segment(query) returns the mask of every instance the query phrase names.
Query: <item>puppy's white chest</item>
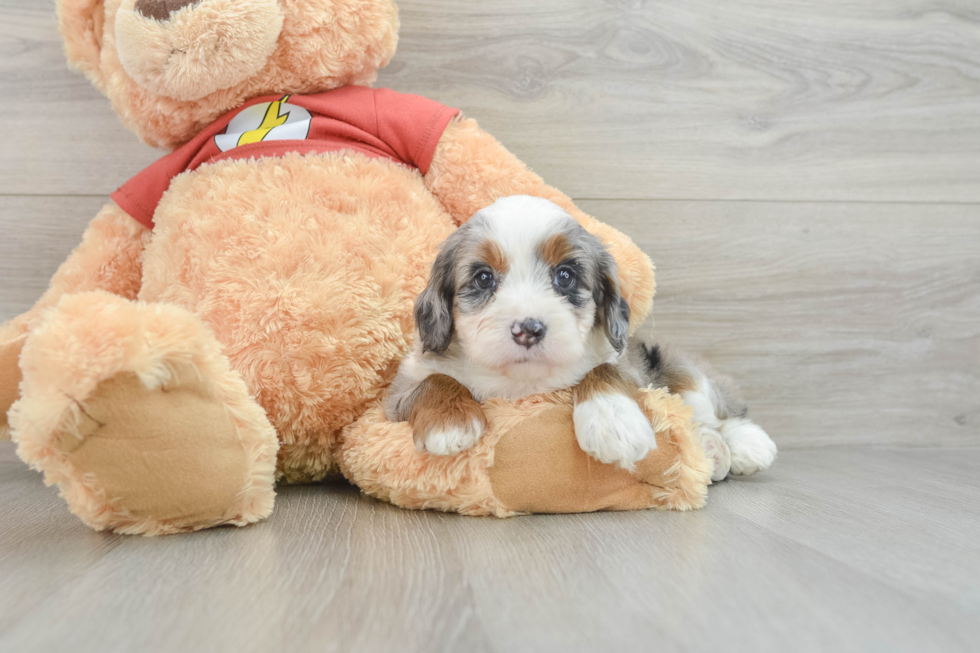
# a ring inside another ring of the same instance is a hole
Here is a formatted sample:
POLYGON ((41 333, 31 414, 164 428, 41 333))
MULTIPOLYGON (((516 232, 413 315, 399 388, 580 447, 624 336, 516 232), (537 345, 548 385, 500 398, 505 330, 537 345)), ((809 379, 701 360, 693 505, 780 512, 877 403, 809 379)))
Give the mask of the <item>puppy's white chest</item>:
POLYGON ((473 374, 458 380, 467 387, 477 400, 481 402, 491 398, 498 398, 515 400, 536 394, 545 393, 574 386, 584 377, 588 370, 584 370, 579 373, 572 374, 566 373, 559 376, 533 380, 514 379, 509 377, 490 374, 473 374))
POLYGON ((508 375, 484 368, 463 360, 447 360, 430 363, 433 371, 449 376, 457 380, 471 392, 476 400, 481 402, 493 398, 498 398, 514 400, 537 394, 551 392, 572 387, 578 384, 591 369, 606 361, 604 356, 599 354, 592 347, 576 364, 555 370, 544 376, 535 374, 535 378, 520 378, 520 369, 512 369, 508 375))

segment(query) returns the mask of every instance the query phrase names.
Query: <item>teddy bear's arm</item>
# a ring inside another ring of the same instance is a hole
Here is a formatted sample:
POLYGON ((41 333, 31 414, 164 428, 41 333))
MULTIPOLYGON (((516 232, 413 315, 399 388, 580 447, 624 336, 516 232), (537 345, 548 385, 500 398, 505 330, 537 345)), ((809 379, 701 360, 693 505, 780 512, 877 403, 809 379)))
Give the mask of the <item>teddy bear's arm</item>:
POLYGON ((129 299, 135 299, 141 285, 142 253, 152 233, 113 203, 105 206, 89 224, 83 236, 82 242, 61 265, 51 280, 49 287, 32 309, 0 326, 0 343, 15 339, 26 333, 42 310, 57 303, 64 294, 94 290, 104 290, 129 299))
POLYGON ((653 266, 650 260, 626 235, 586 214, 575 206, 568 196, 547 184, 493 137, 478 126, 475 120, 458 117, 448 125, 440 140, 425 178, 426 186, 460 225, 478 211, 502 197, 512 195, 529 195, 545 198, 560 206, 605 243, 618 263, 622 291, 631 308, 631 330, 640 324, 650 311, 654 292, 653 266))

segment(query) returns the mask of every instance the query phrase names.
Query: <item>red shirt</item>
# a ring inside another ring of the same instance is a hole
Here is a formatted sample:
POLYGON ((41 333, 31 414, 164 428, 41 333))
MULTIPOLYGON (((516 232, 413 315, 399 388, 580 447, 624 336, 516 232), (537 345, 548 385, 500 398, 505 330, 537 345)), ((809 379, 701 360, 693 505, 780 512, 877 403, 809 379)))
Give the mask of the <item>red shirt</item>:
POLYGON ((383 89, 349 86, 335 90, 308 96, 275 95, 256 98, 237 110, 228 113, 189 142, 145 169, 112 194, 112 199, 132 217, 149 228, 153 228, 153 215, 160 200, 175 176, 204 164, 221 160, 279 156, 289 152, 316 153, 350 150, 372 157, 383 157, 416 168, 425 175, 442 133, 458 111, 422 97, 383 89))

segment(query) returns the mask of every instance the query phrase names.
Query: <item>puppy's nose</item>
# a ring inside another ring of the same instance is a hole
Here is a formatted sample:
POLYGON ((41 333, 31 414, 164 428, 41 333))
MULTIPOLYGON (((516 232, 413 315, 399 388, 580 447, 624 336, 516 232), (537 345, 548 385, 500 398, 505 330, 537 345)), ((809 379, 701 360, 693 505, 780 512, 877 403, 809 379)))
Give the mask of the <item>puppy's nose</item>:
POLYGON ((540 320, 528 318, 520 322, 516 322, 512 325, 511 330, 514 341, 520 345, 529 348, 533 346, 542 340, 546 332, 547 328, 540 320))
POLYGON ((135 6, 136 11, 145 17, 160 21, 164 21, 168 20, 171 14, 184 7, 190 5, 198 4, 201 0, 138 0, 135 6))

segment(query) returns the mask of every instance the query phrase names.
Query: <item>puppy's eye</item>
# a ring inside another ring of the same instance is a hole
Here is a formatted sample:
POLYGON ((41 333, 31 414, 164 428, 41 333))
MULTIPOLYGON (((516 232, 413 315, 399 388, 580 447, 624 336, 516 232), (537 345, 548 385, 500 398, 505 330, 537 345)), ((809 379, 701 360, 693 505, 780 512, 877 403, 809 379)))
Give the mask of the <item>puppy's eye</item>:
POLYGON ((488 270, 481 270, 474 278, 474 285, 481 290, 487 290, 493 288, 496 283, 493 273, 488 270))
POLYGON ((572 288, 576 283, 576 277, 574 271, 566 267, 562 267, 556 270, 553 283, 558 288, 565 290, 572 288))

